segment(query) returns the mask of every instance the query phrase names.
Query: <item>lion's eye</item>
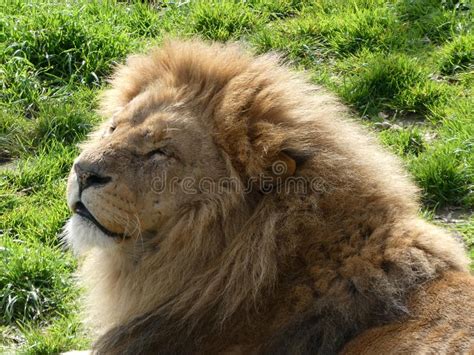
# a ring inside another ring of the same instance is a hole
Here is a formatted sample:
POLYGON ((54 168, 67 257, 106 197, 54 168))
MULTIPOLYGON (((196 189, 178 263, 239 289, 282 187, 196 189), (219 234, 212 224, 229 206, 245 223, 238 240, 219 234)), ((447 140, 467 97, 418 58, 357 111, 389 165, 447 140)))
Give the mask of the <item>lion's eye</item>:
POLYGON ((146 153, 146 157, 150 158, 154 156, 161 156, 165 157, 168 156, 168 153, 165 148, 158 148, 146 153))

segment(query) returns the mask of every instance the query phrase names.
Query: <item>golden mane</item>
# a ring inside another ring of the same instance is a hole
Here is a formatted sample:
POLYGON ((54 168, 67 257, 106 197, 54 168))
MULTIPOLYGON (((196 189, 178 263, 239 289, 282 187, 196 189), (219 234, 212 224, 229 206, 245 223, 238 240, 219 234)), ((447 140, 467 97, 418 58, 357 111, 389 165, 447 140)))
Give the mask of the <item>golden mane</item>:
POLYGON ((416 188, 396 159, 381 149, 371 136, 348 118, 347 110, 334 97, 287 69, 276 55, 253 56, 236 45, 207 44, 200 41, 169 41, 149 54, 130 57, 125 65, 118 67, 102 99, 101 112, 109 118, 142 92, 156 91, 156 106, 177 105, 185 108, 208 128, 230 174, 244 186, 248 180, 268 171, 283 151, 296 162, 295 176, 318 183, 314 191, 302 193, 274 192, 245 195, 242 188, 212 195, 204 202, 186 206, 156 234, 161 243, 155 247, 146 244, 139 260, 129 257, 127 250, 92 250, 84 259, 80 275, 88 290, 87 307, 91 310, 90 319, 103 335, 95 345, 96 351, 108 353, 134 352, 160 348, 163 353, 196 352, 219 352, 234 347, 271 351, 283 345, 297 352, 307 346, 309 330, 318 337, 316 352, 334 352, 356 334, 369 327, 385 323, 407 312, 406 297, 410 292, 447 271, 464 271, 468 263, 461 246, 443 231, 419 219, 416 188))

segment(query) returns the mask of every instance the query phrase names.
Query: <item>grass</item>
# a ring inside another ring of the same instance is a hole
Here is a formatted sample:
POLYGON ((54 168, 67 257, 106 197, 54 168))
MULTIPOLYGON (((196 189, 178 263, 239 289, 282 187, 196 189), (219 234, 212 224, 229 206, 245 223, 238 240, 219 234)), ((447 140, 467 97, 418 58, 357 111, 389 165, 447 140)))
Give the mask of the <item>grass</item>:
POLYGON ((359 55, 358 59, 361 63, 356 64, 354 60, 350 65, 354 67, 346 85, 342 90, 341 94, 347 101, 352 103, 357 108, 365 112, 374 113, 381 109, 390 110, 395 110, 425 114, 433 104, 441 103, 450 92, 445 85, 430 80, 429 71, 421 66, 418 61, 404 54, 375 54, 366 52, 359 55))
POLYGON ((46 354, 89 347, 89 340, 79 324, 77 299, 80 293, 74 285, 72 276, 76 266, 73 257, 61 247, 58 236, 68 216, 64 194, 66 177, 77 150, 76 146, 100 119, 94 113, 96 98, 115 64, 123 61, 127 54, 142 50, 160 41, 166 35, 193 36, 222 41, 245 41, 257 54, 273 50, 282 53, 296 70, 305 70, 313 82, 325 86, 353 108, 354 115, 378 135, 380 141, 401 158, 422 190, 424 216, 448 227, 463 236, 474 259, 474 119, 474 34, 472 30, 473 3, 466 0, 348 0, 303 1, 289 0, 208 1, 155 1, 150 3, 102 1, 29 1, 11 0, 0 5, 0 208, 0 352, 13 349, 23 353, 46 354), (443 218, 446 211, 459 214, 458 218, 443 218))

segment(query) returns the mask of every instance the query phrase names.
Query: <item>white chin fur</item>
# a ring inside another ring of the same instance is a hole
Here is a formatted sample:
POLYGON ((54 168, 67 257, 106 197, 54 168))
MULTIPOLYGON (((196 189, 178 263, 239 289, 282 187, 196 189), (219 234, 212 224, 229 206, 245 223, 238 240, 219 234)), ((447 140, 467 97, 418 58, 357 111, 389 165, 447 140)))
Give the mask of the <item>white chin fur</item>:
POLYGON ((80 216, 75 214, 68 221, 65 226, 63 236, 66 243, 73 251, 77 255, 81 255, 93 248, 97 247, 103 249, 109 249, 115 247, 116 245, 115 241, 110 237, 105 234, 90 222, 80 216))

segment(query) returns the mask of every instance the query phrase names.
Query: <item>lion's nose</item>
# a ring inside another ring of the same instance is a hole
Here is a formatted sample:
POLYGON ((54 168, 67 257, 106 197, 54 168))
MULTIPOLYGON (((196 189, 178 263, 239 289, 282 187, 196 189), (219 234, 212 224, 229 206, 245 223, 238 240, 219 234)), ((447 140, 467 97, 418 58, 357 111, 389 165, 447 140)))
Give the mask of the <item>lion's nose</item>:
POLYGON ((79 189, 80 193, 84 190, 92 186, 96 186, 105 185, 113 179, 110 177, 101 175, 94 166, 93 166, 79 162, 74 163, 74 170, 76 174, 79 185, 79 189))

